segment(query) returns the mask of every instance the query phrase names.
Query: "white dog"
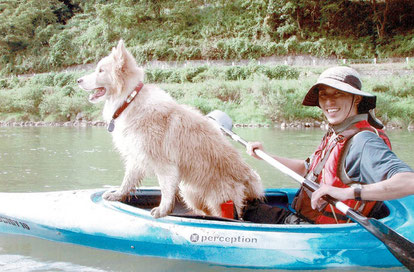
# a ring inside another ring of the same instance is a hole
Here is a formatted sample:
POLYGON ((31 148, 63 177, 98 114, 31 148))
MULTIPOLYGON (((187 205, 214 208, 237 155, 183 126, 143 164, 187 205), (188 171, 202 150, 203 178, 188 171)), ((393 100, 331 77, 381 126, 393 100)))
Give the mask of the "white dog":
POLYGON ((112 133, 114 143, 125 161, 125 174, 121 187, 114 192, 107 191, 103 196, 106 200, 115 201, 123 200, 139 185, 146 174, 153 173, 158 179, 162 196, 160 205, 152 210, 151 214, 156 218, 165 216, 172 212, 178 190, 187 206, 198 214, 221 216, 220 204, 232 200, 239 215, 247 200, 263 197, 263 189, 259 177, 242 159, 240 155, 224 137, 216 126, 199 112, 187 106, 180 105, 156 85, 148 84, 143 85, 144 75, 143 69, 137 66, 135 59, 126 49, 122 39, 111 54, 98 62, 95 72, 78 79, 79 86, 87 91, 96 91, 89 96, 89 101, 93 103, 105 101, 103 117, 110 124, 108 128, 112 133))

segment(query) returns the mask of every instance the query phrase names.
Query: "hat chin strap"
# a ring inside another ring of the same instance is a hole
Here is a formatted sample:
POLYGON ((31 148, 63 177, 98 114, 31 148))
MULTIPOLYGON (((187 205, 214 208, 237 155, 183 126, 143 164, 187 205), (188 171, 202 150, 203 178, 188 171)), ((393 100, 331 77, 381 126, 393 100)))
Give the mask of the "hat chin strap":
MULTIPOLYGON (((376 117, 374 111, 374 109, 371 109, 365 113, 369 114, 368 115, 368 120, 369 124, 376 128, 377 129, 383 129, 384 127, 383 123, 378 119, 376 117)), ((354 102, 355 95, 353 95, 353 100, 350 111, 349 112, 347 117, 349 117, 350 112, 355 101, 354 102)), ((362 100, 363 99, 361 99, 360 104, 362 100)))
POLYGON ((380 120, 375 117, 374 109, 372 109, 368 111, 368 122, 374 127, 378 129, 383 129, 384 127, 384 126, 380 120))

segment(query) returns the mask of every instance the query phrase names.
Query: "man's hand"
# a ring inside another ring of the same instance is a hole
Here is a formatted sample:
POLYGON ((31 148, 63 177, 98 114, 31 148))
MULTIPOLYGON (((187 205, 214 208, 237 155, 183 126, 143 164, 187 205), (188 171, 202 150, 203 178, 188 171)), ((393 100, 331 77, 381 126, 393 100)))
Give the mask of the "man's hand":
POLYGON ((250 142, 247 144, 246 151, 250 156, 252 156, 257 159, 262 159, 256 155, 254 151, 254 150, 258 149, 263 151, 264 152, 263 146, 261 142, 250 142))
POLYGON ((312 208, 315 209, 320 209, 326 201, 321 198, 325 195, 329 195, 334 198, 341 201, 354 198, 354 188, 348 187, 350 188, 339 188, 324 184, 321 184, 320 188, 314 192, 312 193, 311 204, 312 208))

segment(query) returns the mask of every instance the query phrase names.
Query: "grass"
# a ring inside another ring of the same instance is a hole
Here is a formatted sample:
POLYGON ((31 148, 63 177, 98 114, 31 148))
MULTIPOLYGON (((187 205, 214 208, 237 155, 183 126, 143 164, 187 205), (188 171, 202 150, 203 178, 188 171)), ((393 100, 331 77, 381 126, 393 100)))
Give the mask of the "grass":
MULTIPOLYGON (((279 66, 260 65, 255 62, 245 66, 207 66, 161 69, 155 68, 147 68, 147 81, 157 83, 180 103, 190 105, 195 107, 205 114, 216 109, 224 111, 231 116, 235 123, 252 124, 271 124, 283 122, 305 122, 322 121, 323 117, 319 109, 315 107, 305 107, 300 104, 307 91, 316 80, 319 73, 324 70, 324 67, 306 68, 297 68, 283 65, 279 66)), ((76 79, 87 72, 85 71, 40 74, 30 77, 9 77, 0 79, 0 120, 17 122, 26 121, 43 121, 56 122, 75 121, 80 114, 84 120, 96 121, 101 119, 102 104, 95 105, 88 102, 87 93, 81 90, 76 83, 76 79)), ((402 76, 389 75, 382 77, 363 77, 364 90, 375 94, 378 98, 376 115, 385 123, 405 127, 414 119, 414 79, 412 75, 402 76)))

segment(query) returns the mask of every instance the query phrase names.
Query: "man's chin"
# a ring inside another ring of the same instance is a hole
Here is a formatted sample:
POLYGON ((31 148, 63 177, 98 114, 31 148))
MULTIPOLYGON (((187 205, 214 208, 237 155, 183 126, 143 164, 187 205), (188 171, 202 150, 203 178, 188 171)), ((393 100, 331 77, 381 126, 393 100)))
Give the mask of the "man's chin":
POLYGON ((331 125, 337 125, 341 124, 344 120, 345 119, 339 118, 327 118, 328 123, 331 125))

